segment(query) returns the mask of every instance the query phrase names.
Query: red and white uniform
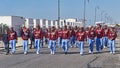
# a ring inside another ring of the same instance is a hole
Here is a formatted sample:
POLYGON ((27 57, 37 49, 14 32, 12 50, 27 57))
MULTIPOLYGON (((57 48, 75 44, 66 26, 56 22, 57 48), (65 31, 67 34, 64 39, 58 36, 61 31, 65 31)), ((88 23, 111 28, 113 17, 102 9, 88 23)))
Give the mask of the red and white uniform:
POLYGON ((70 37, 73 36, 75 36, 75 31, 73 29, 68 31, 70 32, 70 37))
POLYGON ((85 32, 79 32, 79 30, 76 34, 76 37, 77 41, 84 41, 85 39, 85 32))
POLYGON ((62 30, 58 29, 57 31, 58 35, 58 37, 60 37, 61 39, 62 35, 62 30))
POLYGON ((115 40, 117 36, 117 33, 112 31, 109 31, 108 34, 108 38, 111 40, 115 40))
POLYGON ((24 40, 28 40, 29 38, 29 33, 30 33, 29 29, 25 28, 24 27, 21 31, 23 41, 24 40))
POLYGON ((88 38, 93 39, 94 39, 96 35, 95 36, 95 31, 94 30, 90 30, 88 34, 88 38))
POLYGON ((58 36, 58 33, 55 31, 51 32, 50 31, 49 40, 57 40, 58 36))
POLYGON ((62 39, 69 39, 70 38, 70 34, 69 30, 63 30, 62 33, 62 39))
POLYGON ((110 31, 106 28, 104 28, 103 31, 103 37, 108 36, 108 33, 110 31))
POLYGON ((35 39, 41 39, 42 34, 42 30, 38 29, 39 30, 35 29, 34 31, 34 35, 35 39))
POLYGON ((14 31, 9 31, 8 34, 8 38, 9 42, 11 40, 17 40, 17 33, 14 31))
POLYGON ((89 30, 87 30, 86 29, 85 34, 88 39, 89 30))
POLYGON ((97 37, 100 38, 104 37, 103 36, 103 29, 101 28, 96 28, 95 32, 97 37))

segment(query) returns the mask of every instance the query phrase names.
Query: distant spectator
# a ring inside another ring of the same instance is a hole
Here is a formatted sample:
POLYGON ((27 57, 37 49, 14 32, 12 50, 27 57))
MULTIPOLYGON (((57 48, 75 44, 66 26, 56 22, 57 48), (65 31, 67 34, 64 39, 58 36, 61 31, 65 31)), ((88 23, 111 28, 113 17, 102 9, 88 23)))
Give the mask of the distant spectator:
POLYGON ((5 33, 2 38, 6 52, 6 55, 10 54, 9 53, 9 44, 8 37, 7 30, 5 30, 5 33))

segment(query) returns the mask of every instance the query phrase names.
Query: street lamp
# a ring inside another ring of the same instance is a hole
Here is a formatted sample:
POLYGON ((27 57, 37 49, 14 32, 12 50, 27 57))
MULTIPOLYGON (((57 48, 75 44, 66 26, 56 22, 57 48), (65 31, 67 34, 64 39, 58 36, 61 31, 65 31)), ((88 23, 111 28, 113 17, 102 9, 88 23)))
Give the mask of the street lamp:
POLYGON ((58 27, 60 24, 60 0, 58 0, 58 27))
POLYGON ((95 6, 95 14, 94 25, 95 25, 97 14, 97 9, 99 9, 98 5, 96 8, 95 6))
POLYGON ((107 15, 109 14, 105 13, 105 24, 107 21, 107 15))
MULTIPOLYGON (((84 16, 83 20, 84 19, 83 21, 84 25, 85 28, 86 16, 86 0, 84 0, 84 14, 83 12, 84 16)), ((88 2, 90 1, 88 0, 87 0, 88 2)))
POLYGON ((102 11, 101 14, 101 22, 103 19, 103 13, 106 11, 102 11))

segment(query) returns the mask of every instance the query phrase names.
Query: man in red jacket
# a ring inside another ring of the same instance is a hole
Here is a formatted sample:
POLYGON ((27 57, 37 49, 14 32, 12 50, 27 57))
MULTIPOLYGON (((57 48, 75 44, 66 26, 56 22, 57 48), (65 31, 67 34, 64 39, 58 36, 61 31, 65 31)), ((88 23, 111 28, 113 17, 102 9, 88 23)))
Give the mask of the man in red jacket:
POLYGON ((75 43, 75 33, 74 29, 70 26, 69 26, 70 38, 70 42, 69 44, 72 48, 75 43))
POLYGON ((88 33, 88 39, 89 37, 88 41, 89 49, 89 53, 92 53, 93 54, 94 45, 95 39, 95 29, 92 25, 88 33))
POLYGON ((103 29, 103 45, 105 49, 108 45, 108 34, 109 30, 106 24, 103 29))
POLYGON ((62 28, 58 27, 57 31, 58 35, 58 47, 61 47, 62 35, 62 28))
POLYGON ((40 52, 40 42, 42 34, 42 30, 41 30, 39 25, 37 25, 36 29, 34 31, 35 45, 36 50, 37 48, 36 53, 37 54, 41 53, 40 52))
POLYGON ((56 42, 58 35, 56 31, 55 32, 55 27, 53 26, 50 33, 49 38, 49 43, 51 54, 54 55, 55 54, 56 46, 56 42))
POLYGON ((16 50, 16 45, 17 39, 17 35, 16 30, 15 32, 13 27, 11 27, 9 32, 8 33, 8 39, 11 46, 12 51, 11 54, 14 54, 16 50))
POLYGON ((108 33, 109 44, 110 48, 110 52, 111 54, 115 54, 115 40, 117 36, 117 34, 113 27, 110 27, 110 29, 108 33))
POLYGON ((76 37, 78 42, 78 46, 80 50, 80 54, 83 55, 84 49, 84 44, 85 36, 85 32, 83 27, 80 27, 80 28, 76 34, 76 37))
POLYGON ((62 31, 62 47, 64 50, 65 54, 67 54, 69 46, 68 43, 70 37, 70 33, 68 29, 67 30, 67 26, 64 26, 64 29, 62 31))
MULTIPOLYGON (((78 42, 76 38, 76 35, 75 37, 75 42, 74 47, 77 47, 78 46, 78 42)), ((78 31, 78 27, 76 26, 75 25, 74 29, 75 35, 78 31)))
POLYGON ((52 28, 48 28, 46 31, 45 35, 46 41, 47 46, 48 44, 48 48, 50 48, 49 45, 49 40, 51 29, 52 28))
POLYGON ((100 24, 97 24, 97 27, 95 31, 96 35, 96 48, 97 52, 101 52, 103 48, 103 38, 102 40, 103 36, 103 30, 100 24))
POLYGON ((24 54, 26 55, 28 51, 28 41, 30 32, 29 29, 24 26, 21 31, 23 42, 24 54))

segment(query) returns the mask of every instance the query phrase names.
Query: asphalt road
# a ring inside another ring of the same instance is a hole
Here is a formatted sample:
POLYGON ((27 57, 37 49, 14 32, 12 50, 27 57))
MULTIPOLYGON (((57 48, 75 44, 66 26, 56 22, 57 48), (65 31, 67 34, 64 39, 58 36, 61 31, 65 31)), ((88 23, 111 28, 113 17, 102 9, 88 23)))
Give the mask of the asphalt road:
POLYGON ((16 53, 13 55, 5 55, 4 52, 5 54, 4 49, 3 51, 1 47, 0 54, 0 68, 120 68, 119 60, 120 58, 119 59, 120 47, 118 43, 117 42, 117 46, 116 51, 117 51, 115 55, 109 53, 109 48, 104 49, 103 52, 99 53, 90 54, 88 53, 88 49, 87 45, 85 48, 85 52, 83 56, 82 57, 79 53, 79 49, 77 48, 71 48, 70 47, 69 52, 66 56, 63 52, 63 49, 59 48, 57 48, 57 51, 55 55, 50 55, 49 49, 47 47, 45 48, 41 48, 41 52, 38 56, 35 51, 37 50, 33 49, 29 49, 29 53, 26 55, 23 54, 23 49, 22 47, 18 47, 16 53))

